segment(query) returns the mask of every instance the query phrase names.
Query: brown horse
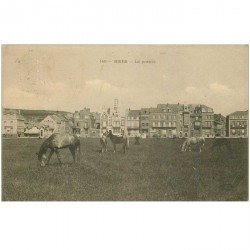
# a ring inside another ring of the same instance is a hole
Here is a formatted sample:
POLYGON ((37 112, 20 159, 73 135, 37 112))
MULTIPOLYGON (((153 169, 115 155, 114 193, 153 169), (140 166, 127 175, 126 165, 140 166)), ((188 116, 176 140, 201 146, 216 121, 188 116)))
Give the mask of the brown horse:
POLYGON ((69 148, 70 151, 73 157, 74 163, 79 162, 80 162, 80 142, 79 138, 76 137, 78 136, 67 134, 52 134, 51 136, 44 141, 40 148, 39 152, 37 153, 40 164, 43 168, 47 163, 48 166, 50 160, 53 153, 56 153, 60 165, 62 164, 61 159, 59 152, 59 149, 65 148, 69 148), (50 153, 47 159, 46 153, 48 149, 50 149, 50 153), (77 160, 76 158, 77 155, 77 160))
POLYGON ((122 144, 123 150, 123 151, 125 154, 127 149, 128 151, 129 143, 129 138, 125 135, 121 136, 117 136, 113 134, 111 130, 109 130, 109 132, 107 136, 108 137, 109 137, 113 145, 114 151, 115 153, 116 151, 116 144, 122 144))
POLYGON ((100 139, 101 149, 102 154, 103 152, 107 152, 107 138, 108 132, 107 132, 103 133, 103 134, 100 139))

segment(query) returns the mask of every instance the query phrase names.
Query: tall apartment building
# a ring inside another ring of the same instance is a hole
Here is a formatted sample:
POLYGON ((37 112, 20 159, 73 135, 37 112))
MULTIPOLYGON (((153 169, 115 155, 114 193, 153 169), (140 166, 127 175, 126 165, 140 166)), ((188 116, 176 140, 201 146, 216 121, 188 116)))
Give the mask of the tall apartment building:
POLYGON ((230 114, 226 117, 226 135, 229 137, 248 137, 248 111, 237 111, 230 114))
POLYGON ((75 111, 75 112, 73 116, 74 123, 73 130, 74 133, 79 135, 82 137, 88 137, 95 136, 99 135, 100 123, 100 113, 96 112, 92 112, 91 113, 90 108, 85 108, 79 111, 75 111))
POLYGON ((140 133, 140 115, 141 111, 139 110, 131 110, 129 109, 126 113, 126 125, 127 131, 129 136, 134 137, 140 133))
POLYGON ((144 135, 144 137, 148 137, 149 136, 150 126, 150 116, 151 108, 141 108, 139 115, 140 115, 139 120, 139 130, 142 135, 144 135))
POLYGON ((213 109, 205 105, 197 104, 190 104, 186 105, 183 105, 182 117, 183 119, 183 127, 180 123, 182 130, 180 130, 181 134, 185 137, 201 136, 208 137, 213 137, 214 135, 214 114, 213 109))
POLYGON ((180 120, 179 114, 180 116, 179 110, 180 112, 181 108, 180 104, 158 104, 156 108, 151 110, 149 118, 150 118, 150 136, 154 136, 156 134, 162 137, 175 137, 179 135, 180 129, 180 124, 179 120, 180 120))
POLYGON ((24 133, 25 121, 24 117, 17 113, 11 113, 7 112, 3 114, 2 123, 2 134, 5 136, 19 136, 24 133))

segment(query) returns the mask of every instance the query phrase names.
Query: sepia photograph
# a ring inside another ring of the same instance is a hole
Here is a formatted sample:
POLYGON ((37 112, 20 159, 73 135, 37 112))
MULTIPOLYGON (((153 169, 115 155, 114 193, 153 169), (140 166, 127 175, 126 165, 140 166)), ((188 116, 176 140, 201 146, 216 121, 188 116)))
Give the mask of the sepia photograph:
POLYGON ((248 189, 248 77, 249 49, 248 45, 7 45, 2 45, 2 201, 249 201, 248 189))

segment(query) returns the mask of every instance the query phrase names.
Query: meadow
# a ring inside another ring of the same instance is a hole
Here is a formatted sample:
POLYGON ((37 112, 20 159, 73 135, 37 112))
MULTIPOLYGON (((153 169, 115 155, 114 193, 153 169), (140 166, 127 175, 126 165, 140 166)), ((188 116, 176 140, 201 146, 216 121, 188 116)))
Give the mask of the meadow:
POLYGON ((234 154, 230 154, 225 147, 218 148, 211 152, 212 139, 207 139, 204 150, 200 153, 195 151, 191 152, 181 152, 180 149, 183 139, 141 139, 141 145, 134 145, 134 140, 130 139, 130 149, 126 154, 122 153, 121 146, 117 146, 117 152, 113 153, 110 139, 108 143, 108 152, 101 154, 99 139, 95 138, 81 138, 81 162, 76 167, 73 163, 72 157, 68 149, 61 150, 63 165, 59 165, 55 154, 51 159, 50 166, 40 167, 36 154, 38 151, 43 139, 22 138, 24 139, 2 139, 2 201, 9 201, 235 201, 248 200, 248 139, 230 139, 234 154))

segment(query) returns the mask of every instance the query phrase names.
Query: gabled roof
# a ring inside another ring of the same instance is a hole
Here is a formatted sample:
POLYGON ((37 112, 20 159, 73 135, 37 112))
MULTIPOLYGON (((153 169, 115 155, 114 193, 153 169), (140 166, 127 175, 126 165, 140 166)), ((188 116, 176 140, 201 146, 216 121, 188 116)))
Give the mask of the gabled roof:
POLYGON ((63 119, 61 118, 57 115, 51 115, 52 119, 58 123, 61 123, 63 119))
POLYGON ((71 118, 66 115, 62 114, 56 114, 56 115, 61 121, 65 121, 66 122, 71 120, 71 118))
POLYGON ((151 107, 149 108, 141 108, 141 111, 153 112, 159 110, 157 108, 151 107))
POLYGON ((219 114, 214 114, 214 122, 217 123, 222 124, 226 122, 226 119, 223 115, 219 114))
POLYGON ((53 115, 49 115, 44 118, 41 122, 47 118, 47 117, 51 117, 55 122, 60 123, 63 121, 64 121, 64 119, 59 117, 58 115, 52 114, 53 115))
POLYGON ((179 111, 183 110, 183 105, 179 103, 177 104, 159 104, 157 105, 157 109, 163 110, 162 109, 168 110, 169 109, 170 109, 172 113, 173 112, 176 113, 179 111))
POLYGON ((129 110, 128 112, 128 116, 135 117, 139 116, 141 111, 142 110, 129 110))
POLYGON ((237 115, 241 116, 244 115, 248 115, 248 110, 244 111, 236 111, 228 115, 229 116, 233 115, 237 115))
POLYGON ((207 112, 211 112, 208 110, 212 110, 213 112, 213 108, 207 106, 202 104, 201 106, 203 110, 204 108, 207 112))

